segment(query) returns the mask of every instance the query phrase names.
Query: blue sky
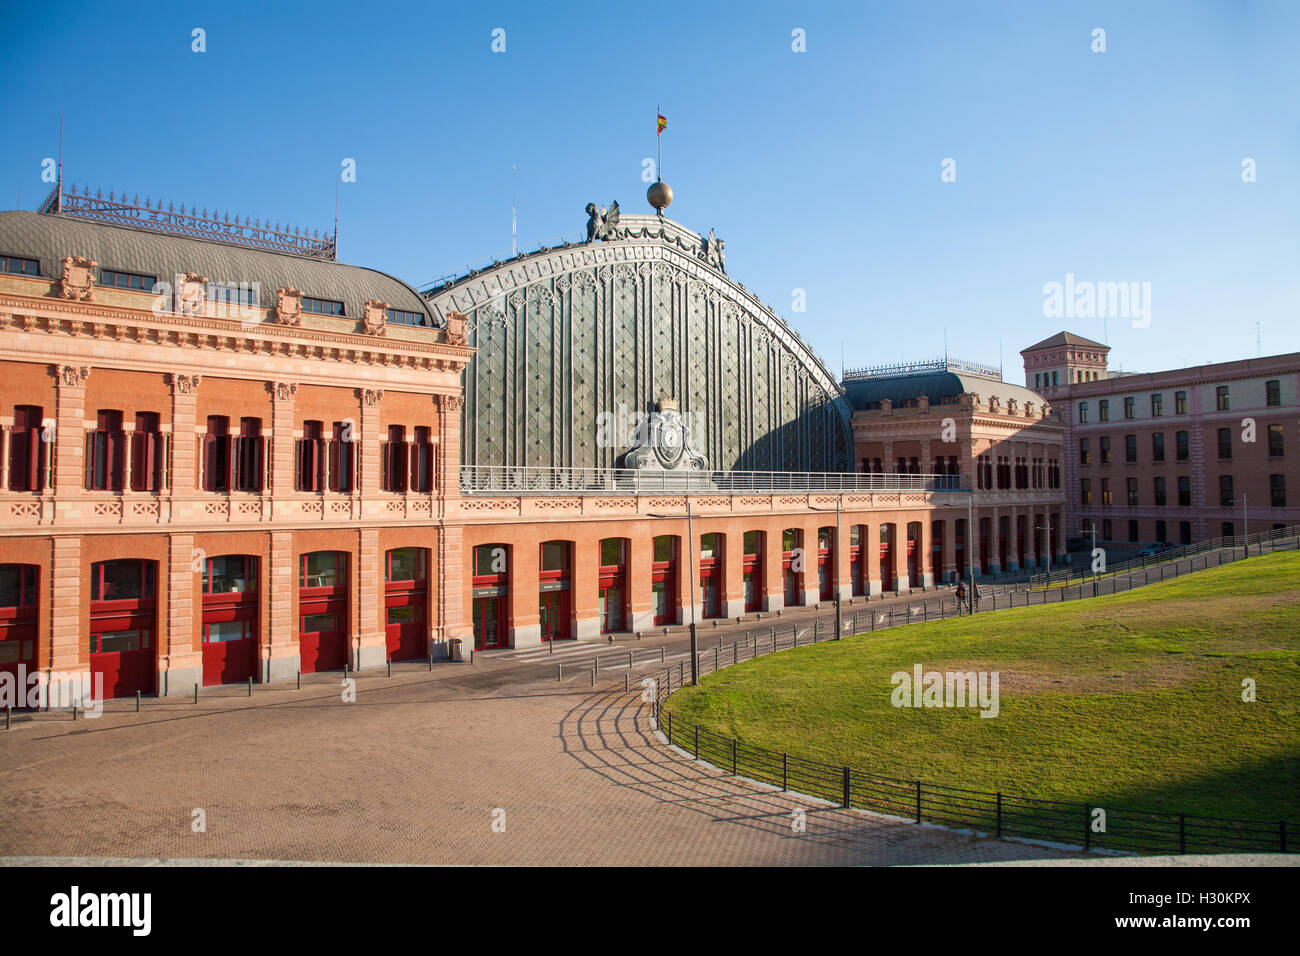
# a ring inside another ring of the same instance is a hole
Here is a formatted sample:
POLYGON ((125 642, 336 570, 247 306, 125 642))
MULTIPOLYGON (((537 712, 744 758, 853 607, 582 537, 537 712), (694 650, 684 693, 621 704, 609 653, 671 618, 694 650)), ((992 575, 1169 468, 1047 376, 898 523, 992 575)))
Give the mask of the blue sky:
POLYGON ((33 208, 45 191, 40 161, 56 153, 60 110, 65 115, 64 176, 79 183, 322 228, 331 227, 341 162, 356 159, 356 181, 342 185, 341 257, 421 283, 510 252, 511 165, 517 165, 520 246, 583 235, 587 201, 646 212, 641 160, 654 154, 655 105, 667 115, 663 175, 677 193, 670 216, 726 240, 728 270, 792 323, 833 368, 940 355, 947 340, 951 355, 997 363, 1018 379, 1019 349, 1063 328, 1110 341, 1113 365, 1144 370, 1255 356, 1257 321, 1265 354, 1300 350, 1300 3, 986 3, 368 3, 322 1, 309 4, 6 3, 0 117, 0 208, 33 208), (1150 321, 1044 318, 1045 282, 1150 282, 1150 321), (206 53, 191 51, 193 28, 206 30, 206 53), (493 29, 505 29, 506 52, 491 52, 493 29), (806 53, 791 51, 793 29, 806 31, 806 53), (956 160, 956 182, 940 181, 945 158, 956 160), (1256 182, 1241 181, 1244 158, 1256 161, 1256 182), (1094 28, 1105 29, 1106 52, 1092 52, 1094 28), (794 289, 805 289, 807 311, 792 312, 794 289))

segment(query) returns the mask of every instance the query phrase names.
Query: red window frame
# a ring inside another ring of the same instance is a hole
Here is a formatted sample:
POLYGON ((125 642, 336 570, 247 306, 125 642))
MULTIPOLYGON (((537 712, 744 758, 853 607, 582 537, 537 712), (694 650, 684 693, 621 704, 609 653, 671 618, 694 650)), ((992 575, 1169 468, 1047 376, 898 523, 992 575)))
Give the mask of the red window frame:
POLYGON ((678 603, 678 572, 677 568, 679 547, 679 538, 674 535, 660 535, 651 540, 652 560, 651 566, 652 598, 654 593, 654 585, 662 585, 665 596, 664 608, 665 613, 656 613, 652 619, 654 626, 671 625, 676 623, 676 610, 678 603), (669 558, 665 560, 654 560, 655 542, 662 538, 669 539, 669 558))
POLYGON ((619 563, 614 565, 600 564, 598 570, 598 590, 604 592, 612 588, 618 588, 620 596, 617 617, 610 610, 607 593, 601 595, 605 600, 605 613, 601 620, 601 633, 610 633, 623 630, 626 623, 628 599, 626 576, 627 555, 629 546, 628 539, 622 538, 599 539, 597 546, 598 561, 604 561, 604 546, 607 541, 619 541, 619 563))
POLYGON ((473 606, 479 606, 479 602, 493 602, 497 630, 495 643, 486 645, 475 621, 475 647, 479 650, 508 646, 508 619, 511 560, 508 546, 502 542, 475 546, 472 552, 472 588, 476 590, 487 588, 500 589, 500 593, 481 597, 472 597, 473 606), (481 555, 486 555, 490 561, 492 550, 501 547, 506 553, 506 563, 504 571, 484 574, 477 573, 481 564, 481 555))
POLYGON ((9 472, 8 487, 10 491, 43 492, 49 457, 46 449, 47 443, 41 440, 43 431, 43 406, 27 405, 16 405, 14 409, 14 423, 10 431, 9 448, 9 472))
POLYGON ((742 587, 747 579, 751 584, 744 607, 745 612, 761 610, 763 586, 763 560, 762 553, 765 540, 765 532, 764 531, 746 532, 742 538, 742 550, 746 552, 742 557, 742 587), (756 551, 750 553, 744 541, 750 532, 756 535, 756 551))
POLYGON ((572 604, 572 560, 573 542, 555 539, 539 544, 539 620, 542 641, 553 638, 564 639, 571 637, 569 618, 572 604), (544 557, 547 545, 562 545, 563 560, 560 568, 546 569, 544 557), (555 605, 556 609, 549 620, 542 617, 547 605, 555 605), (545 589, 540 588, 542 584, 550 585, 545 589), (557 621, 560 623, 555 627, 550 626, 557 621))

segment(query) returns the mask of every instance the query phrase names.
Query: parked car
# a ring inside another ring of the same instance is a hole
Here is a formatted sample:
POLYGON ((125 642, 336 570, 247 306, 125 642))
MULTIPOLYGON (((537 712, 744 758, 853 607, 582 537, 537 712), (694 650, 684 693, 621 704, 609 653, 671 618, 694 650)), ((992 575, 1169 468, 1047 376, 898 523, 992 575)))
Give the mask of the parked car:
POLYGON ((1144 548, 1139 552, 1139 557, 1152 557, 1156 556, 1161 552, 1167 549, 1167 545, 1160 543, 1155 544, 1144 548))

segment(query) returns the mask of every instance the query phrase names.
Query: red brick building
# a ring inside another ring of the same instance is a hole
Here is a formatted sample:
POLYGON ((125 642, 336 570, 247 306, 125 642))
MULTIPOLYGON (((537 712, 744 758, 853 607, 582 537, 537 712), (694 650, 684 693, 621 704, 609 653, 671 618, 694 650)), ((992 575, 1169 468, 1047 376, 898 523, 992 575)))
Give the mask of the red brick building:
POLYGON ((1053 377, 1041 390, 1059 412, 1066 427, 1065 476, 1069 533, 1105 540, 1123 544, 1184 543, 1300 522, 1300 465, 1297 441, 1300 436, 1300 352, 1149 373, 1114 375, 1107 370, 1108 347, 1064 331, 1022 351, 1027 385, 1053 377))

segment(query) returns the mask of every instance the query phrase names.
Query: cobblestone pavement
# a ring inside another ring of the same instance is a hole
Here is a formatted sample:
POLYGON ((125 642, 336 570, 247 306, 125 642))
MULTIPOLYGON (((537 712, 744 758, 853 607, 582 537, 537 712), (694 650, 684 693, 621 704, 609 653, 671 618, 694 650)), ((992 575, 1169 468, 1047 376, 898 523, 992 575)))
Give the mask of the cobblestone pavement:
POLYGON ((344 703, 334 679, 316 679, 299 691, 260 687, 252 699, 229 694, 190 701, 151 701, 142 713, 112 709, 97 720, 71 720, 68 714, 43 714, 0 732, 0 857, 20 857, 265 860, 470 864, 925 864, 1057 859, 1078 856, 1065 851, 975 837, 838 810, 725 776, 662 746, 636 693, 549 684, 491 686, 488 674, 450 666, 426 673, 361 678, 356 703, 344 703), (791 809, 807 809, 807 832, 792 833, 791 809), (206 833, 192 832, 196 809, 206 815, 206 833))

